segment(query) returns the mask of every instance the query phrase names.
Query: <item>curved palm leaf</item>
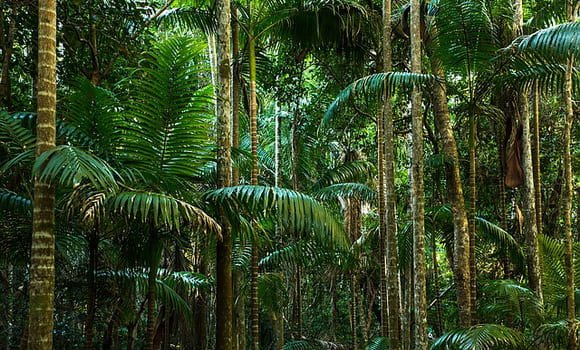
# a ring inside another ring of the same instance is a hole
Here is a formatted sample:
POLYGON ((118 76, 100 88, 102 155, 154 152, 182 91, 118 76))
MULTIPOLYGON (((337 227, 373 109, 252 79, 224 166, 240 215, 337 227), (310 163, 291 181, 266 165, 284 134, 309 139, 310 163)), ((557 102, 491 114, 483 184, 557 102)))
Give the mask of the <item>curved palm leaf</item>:
POLYGON ((0 209, 9 211, 23 213, 27 215, 32 215, 32 200, 16 193, 9 191, 5 189, 0 189, 0 209))
POLYGON ((345 198, 354 198, 362 200, 366 202, 373 203, 376 199, 376 194, 375 190, 364 184, 358 183, 340 183, 331 185, 321 189, 313 193, 314 197, 322 201, 327 201, 332 199, 345 198))
POLYGON ((75 147, 66 145, 62 145, 53 148, 40 155, 36 160, 33 167, 33 174, 37 175, 43 181, 53 182, 65 186, 75 186, 79 184, 84 180, 88 180, 96 187, 107 189, 113 189, 117 188, 117 183, 115 178, 117 174, 107 163, 90 153, 81 150, 75 147))
POLYGON ((434 9, 437 32, 434 38, 436 44, 436 52, 445 66, 447 72, 460 72, 468 74, 484 70, 491 60, 496 50, 496 46, 492 34, 492 24, 487 11, 486 0, 439 0, 431 4, 434 9))
POLYGON ((460 329, 449 332, 443 335, 436 340, 431 347, 430 350, 445 349, 472 350, 515 349, 524 349, 526 346, 526 341, 524 335, 518 331, 498 324, 483 324, 474 326, 468 329, 460 329))
POLYGON ((373 339, 372 339, 366 347, 365 350, 390 350, 389 339, 385 337, 377 337, 373 339))
POLYGON ((325 123, 329 122, 338 112, 342 107, 359 96, 367 97, 371 96, 380 97, 386 92, 391 92, 398 88, 411 88, 416 85, 423 86, 436 82, 438 78, 429 74, 421 74, 402 72, 390 72, 386 73, 378 73, 361 78, 352 83, 340 93, 330 105, 325 113, 324 118, 325 123))
POLYGON ((580 54, 580 22, 573 22, 553 26, 545 29, 540 30, 532 34, 518 38, 509 46, 507 50, 515 48, 517 51, 540 56, 552 62, 565 62, 565 59, 580 54))
POLYGON ((212 159, 211 136, 211 119, 213 115, 212 94, 211 87, 199 89, 200 75, 205 70, 200 63, 204 53, 202 45, 186 37, 178 36, 158 43, 143 61, 142 66, 125 82, 130 85, 131 94, 124 114, 125 122, 122 128, 122 137, 117 148, 120 160, 128 167, 139 170, 154 184, 158 184, 161 188, 176 187, 176 179, 192 178, 212 159))
POLYGON ((205 198, 217 206, 227 209, 231 221, 238 222, 240 213, 260 218, 271 217, 276 217, 278 221, 296 231, 312 233, 322 242, 328 242, 328 237, 333 244, 342 247, 347 247, 348 241, 343 227, 329 211, 320 203, 311 197, 301 193, 286 189, 272 187, 243 185, 239 186, 224 188, 206 193, 205 198))
POLYGON ((202 210, 186 202, 165 194, 141 191, 131 191, 116 194, 109 198, 107 202, 112 211, 124 215, 128 218, 138 219, 145 223, 152 223, 156 225, 160 225, 179 230, 182 224, 190 225, 208 231, 220 234, 221 229, 216 221, 202 210))

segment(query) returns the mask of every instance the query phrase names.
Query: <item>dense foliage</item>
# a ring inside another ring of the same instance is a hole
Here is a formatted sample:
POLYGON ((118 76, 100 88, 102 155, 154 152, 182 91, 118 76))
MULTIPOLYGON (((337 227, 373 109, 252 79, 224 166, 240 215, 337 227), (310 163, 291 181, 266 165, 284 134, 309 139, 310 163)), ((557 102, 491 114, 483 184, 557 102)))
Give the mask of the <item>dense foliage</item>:
POLYGON ((461 349, 577 349, 579 340, 580 259, 580 103, 580 1, 502 0, 363 1, 359 0, 153 0, 56 1, 56 113, 54 146, 46 141, 45 84, 37 78, 48 63, 38 59, 47 51, 42 26, 51 1, 0 1, 0 349, 218 349, 225 335, 232 349, 461 349), (38 302, 37 285, 51 285, 38 277, 40 257, 54 262, 54 286, 43 292, 54 296, 46 346, 33 346, 41 331, 28 315, 38 302), (41 208, 54 213, 54 250, 39 248, 38 234, 41 208))

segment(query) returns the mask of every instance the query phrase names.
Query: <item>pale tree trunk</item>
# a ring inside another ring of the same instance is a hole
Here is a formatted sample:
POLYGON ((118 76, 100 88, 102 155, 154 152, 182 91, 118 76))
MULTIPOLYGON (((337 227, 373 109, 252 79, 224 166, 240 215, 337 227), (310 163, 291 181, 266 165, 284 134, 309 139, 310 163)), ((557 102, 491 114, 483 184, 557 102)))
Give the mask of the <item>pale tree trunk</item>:
MULTIPOLYGON (((424 199, 423 166, 423 140, 422 95, 419 86, 414 86, 412 94, 412 109, 411 113, 412 123, 412 144, 411 175, 412 179, 411 186, 411 202, 413 225, 414 287, 415 341, 415 350, 426 350, 428 346, 427 331, 426 292, 425 240, 424 223, 424 199)), ((413 73, 421 73, 421 2, 417 0, 411 0, 411 31, 411 69, 413 73)))
MULTIPOLYGON (((230 0, 217 0, 216 5, 218 16, 218 28, 217 63, 219 76, 217 88, 217 141, 218 145, 217 154, 217 172, 219 188, 231 186, 231 127, 230 122, 231 102, 231 64, 230 57, 231 35, 231 19, 230 0)), ((232 242, 231 229, 225 213, 220 211, 221 239, 217 239, 216 255, 216 349, 233 349, 232 333, 233 311, 232 262, 232 242)))
MULTIPOLYGON (((55 237, 54 232, 55 218, 54 214, 55 204, 54 189, 47 183, 42 182, 36 177, 34 183, 33 221, 30 272, 28 330, 28 350, 45 350, 52 349, 53 313, 55 273, 54 257, 55 251, 55 237)), ((55 146, 56 90, 56 0, 39 0, 38 5, 39 28, 38 33, 38 82, 37 105, 37 132, 36 157, 55 146)))
POLYGON ((536 219, 535 196, 532 155, 531 148, 531 139, 532 135, 530 127, 527 94, 523 93, 520 97, 521 122, 523 127, 522 138, 522 165, 524 177, 523 196, 523 207, 524 227, 527 243, 527 258, 529 286, 542 301, 540 264, 539 257, 538 234, 536 219))
MULTIPOLYGON (((378 194, 384 196, 384 213, 386 222, 385 229, 385 236, 380 240, 386 240, 386 278, 388 286, 386 291, 388 308, 388 336, 390 340, 390 348, 394 350, 401 350, 401 316, 400 283, 398 269, 398 260, 396 208, 395 176, 393 116, 390 95, 386 93, 382 113, 383 124, 378 126, 384 130, 384 144, 379 146, 379 155, 382 146, 384 150, 384 193, 378 194)), ((392 71, 391 26, 391 0, 383 0, 383 24, 382 43, 384 72, 392 71)), ((382 259, 380 264, 385 265, 382 259)))
POLYGON ((152 350, 156 349, 155 344, 155 338, 157 318, 155 314, 156 306, 156 287, 157 273, 161 252, 160 243, 156 232, 152 232, 149 240, 150 250, 148 278, 147 307, 147 317, 145 341, 145 350, 152 350))
MULTIPOLYGON (((563 134, 563 161, 564 185, 562 190, 563 204, 565 253, 565 267, 567 278, 567 319, 570 327, 569 334, 568 349, 573 350, 577 348, 576 329, 575 294, 574 267, 574 253, 573 249, 574 239, 572 231, 572 216, 573 182, 571 148, 571 134, 574 115, 572 95, 573 89, 572 79, 574 68, 574 57, 568 58, 564 87, 564 100, 566 111, 563 134)), ((576 20, 573 0, 567 0, 567 19, 572 22, 576 20)))
MULTIPOLYGON (((522 128, 522 158, 521 160, 524 178, 523 179, 523 201, 522 205, 523 209, 524 229, 526 239, 527 251, 527 262, 529 286, 542 301, 540 263, 539 261, 538 232, 536 216, 535 197, 536 193, 534 183, 534 174, 532 158, 532 135, 530 127, 530 120, 528 104, 528 92, 523 90, 518 92, 518 106, 522 128)), ((516 33, 520 36, 523 32, 523 0, 516 0, 515 7, 514 24, 516 33)))
POLYGON ((543 227, 542 212, 541 168, 540 155, 541 144, 540 143, 540 100, 541 96, 539 84, 537 81, 534 85, 534 96, 533 100, 534 110, 534 122, 532 150, 533 175, 534 179, 535 198, 536 220, 536 224, 538 235, 542 234, 543 227))
MULTIPOLYGON (((477 168, 476 149, 476 139, 477 125, 475 119, 474 111, 471 111, 469 119, 469 204, 468 226, 469 238, 469 253, 468 257, 469 261, 469 270, 468 274, 469 278, 469 297, 470 301, 468 306, 470 314, 468 319, 464 319, 461 323, 464 323, 470 326, 476 317, 476 294, 477 290, 476 281, 477 273, 476 269, 475 252, 476 230, 475 218, 476 212, 476 198, 477 194, 476 175, 477 168)), ((468 318, 465 314, 462 318, 468 318)))
MULTIPOLYGON (((454 230, 453 267, 454 279, 457 291, 457 303, 459 311, 459 322, 462 327, 470 327, 471 311, 471 299, 470 240, 467 215, 464 198, 459 166, 459 157, 455 139, 451 125, 445 86, 441 84, 435 84, 433 91, 433 107, 436 125, 442 139, 442 149, 446 159, 446 179, 448 196, 452 206, 454 230)), ((432 73, 444 81, 445 77, 440 63, 433 54, 431 60, 432 73)))
POLYGON ((379 282, 380 300, 380 334, 383 338, 388 336, 388 312, 387 289, 387 273, 386 269, 387 265, 386 256, 386 239, 387 233, 386 210, 385 185, 385 137, 384 133, 385 129, 384 115, 388 110, 387 103, 388 96, 385 96, 385 101, 383 101, 383 109, 378 113, 377 120, 377 147, 378 193, 379 238, 379 264, 380 278, 379 282))

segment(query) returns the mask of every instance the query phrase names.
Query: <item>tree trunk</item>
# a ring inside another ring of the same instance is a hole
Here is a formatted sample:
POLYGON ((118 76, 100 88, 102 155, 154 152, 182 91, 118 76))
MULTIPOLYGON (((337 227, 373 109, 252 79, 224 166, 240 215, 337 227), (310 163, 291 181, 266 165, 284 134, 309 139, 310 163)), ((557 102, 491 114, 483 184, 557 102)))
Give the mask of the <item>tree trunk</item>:
POLYGON ((477 276, 475 256, 476 225, 475 227, 476 203, 477 190, 476 177, 477 166, 476 151, 476 139, 477 125, 475 119, 474 111, 471 111, 469 121, 469 200, 470 198, 469 207, 468 223, 469 241, 469 253, 468 257, 469 261, 469 269, 468 273, 469 279, 469 300, 470 298, 469 307, 469 320, 464 320, 466 324, 470 325, 475 321, 476 315, 476 308, 477 276))
MULTIPOLYGON (((218 31, 217 63, 219 76, 217 88, 217 141, 218 145, 217 156, 217 172, 219 188, 231 186, 231 139, 230 110, 231 106, 230 99, 231 87, 230 83, 231 77, 230 47, 231 41, 231 19, 230 0, 217 0, 216 5, 218 16, 218 31)), ((224 212, 220 210, 221 238, 217 240, 216 255, 216 349, 232 349, 233 345, 232 338, 233 307, 232 264, 232 239, 230 225, 224 212)))
MULTIPOLYGON (((385 239, 386 251, 386 280, 388 284, 387 292, 388 316, 388 336, 390 340, 390 348, 396 350, 401 349, 401 310, 399 270, 397 239, 396 206, 394 144, 394 130, 391 97, 387 94, 384 101, 382 113, 383 117, 383 125, 378 126, 384 130, 384 149, 384 193, 380 193, 379 196, 384 195, 385 225, 385 236, 381 240, 385 239)), ((383 0, 383 23, 382 44, 384 72, 392 71, 391 26, 391 0, 383 0)), ((385 265, 382 259, 380 264, 385 265)))
POLYGON ((155 350, 155 344, 156 324, 157 318, 155 314, 156 306, 156 286, 158 266, 161 254, 160 242, 159 241, 156 232, 152 232, 151 235, 149 245, 150 250, 148 278, 147 307, 147 322, 146 326, 145 347, 146 350, 155 350))
MULTIPOLYGON (((5 109, 10 110, 12 106, 11 91, 11 78, 10 76, 11 62, 14 46, 14 38, 16 31, 16 18, 18 11, 18 3, 11 5, 13 6, 9 20, 8 31, 5 37, 1 38, 2 42, 2 46, 1 47, 3 52, 2 63, 2 70, 0 76, 0 106, 5 109)), ((0 25, 4 25, 4 21, 3 19, 4 15, 3 12, 0 16, 0 25)))
POLYGON ((87 316, 85 322, 84 337, 85 339, 84 350, 92 350, 94 346, 93 343, 94 339, 94 324, 96 309, 96 272, 97 268, 99 237, 96 228, 91 231, 88 243, 89 247, 89 260, 87 276, 87 286, 88 290, 87 299, 87 316))
MULTIPOLYGON (((468 327, 471 322, 471 287, 469 250, 470 240, 467 215, 466 211, 459 167, 459 157, 455 139, 451 125, 445 88, 443 84, 435 84, 433 90, 433 107, 436 125, 442 139, 442 150, 446 159, 446 176, 447 190, 453 213, 454 235, 453 267, 454 279, 457 291, 457 303, 459 311, 459 322, 462 327, 468 327)), ((431 61, 432 73, 442 79, 446 78, 439 61, 432 54, 431 61)))
MULTIPOLYGON (((413 223, 414 288, 415 340, 415 350, 426 350, 428 346, 427 331, 426 292, 425 240, 424 221, 424 199, 423 166, 423 140, 422 95, 419 86, 414 86, 412 94, 412 109, 411 113, 412 125, 411 194, 411 203, 413 223)), ((421 2, 417 0, 411 0, 411 31, 411 69, 413 73, 421 73, 421 2)))
POLYGON ((530 287, 536 294, 542 300, 540 262, 539 257, 538 234, 536 219, 534 176, 532 158, 531 143, 532 134, 530 129, 528 103, 526 93, 521 93, 519 106, 521 113, 521 121, 523 129, 522 136, 522 165, 524 177, 523 196, 523 207, 524 227, 527 243, 527 257, 528 277, 530 287))
MULTIPOLYGON (((251 174, 251 185, 258 186, 258 155, 257 151, 258 145, 257 97, 256 86, 256 65, 255 38, 251 32, 248 47, 249 51, 250 85, 250 124, 251 146, 251 157, 252 161, 251 174)), ((258 269, 259 254, 257 238, 256 236, 252 245, 251 268, 251 284, 250 295, 252 347, 253 350, 260 350, 259 308, 258 283, 259 270, 258 269)))
MULTIPOLYGON (((35 178, 34 183, 33 222, 30 271, 28 332, 28 350, 40 349, 47 350, 52 348, 53 315, 55 272, 54 267, 55 242, 54 227, 55 219, 54 215, 55 203, 54 189, 47 183, 42 182, 35 178)), ((37 134, 36 157, 55 146, 56 86, 56 0, 39 0, 38 5, 39 28, 38 35, 38 83, 37 106, 37 134)))
MULTIPOLYGON (((574 57, 568 58, 564 87, 564 101, 566 111, 563 134, 563 173, 564 183, 562 196, 563 200, 564 232, 565 248, 564 252, 565 256, 565 267, 567 278, 567 319, 569 323, 569 333, 568 350, 575 350, 577 346, 576 331, 575 287, 574 274, 574 249, 573 251, 574 238, 572 232, 572 216, 573 182, 571 148, 571 134, 574 115, 572 95, 573 91, 572 79, 574 70, 574 57)), ((570 22, 575 21, 574 4, 573 0, 567 0, 567 17, 570 22)))
MULTIPOLYGON (((241 67, 240 62, 239 33, 239 25, 237 11, 234 7, 232 10, 232 41, 233 63, 232 105, 232 148, 239 149, 240 145, 240 113, 241 91, 240 71, 241 67)), ((245 321, 246 300, 245 295, 242 295, 241 288, 245 274, 241 271, 234 271, 234 284, 235 301, 234 310, 235 350, 246 350, 246 319, 245 321)), ((232 185, 236 186, 240 184, 240 170, 238 166, 232 165, 232 185)))
POLYGON ((536 226, 538 235, 542 234, 543 225, 542 214, 542 201, 541 178, 540 151, 541 147, 540 142, 540 97, 541 99, 539 83, 537 81, 534 85, 534 96, 533 100, 534 108, 534 121, 532 151, 533 177, 534 177, 535 202, 536 216, 536 226))

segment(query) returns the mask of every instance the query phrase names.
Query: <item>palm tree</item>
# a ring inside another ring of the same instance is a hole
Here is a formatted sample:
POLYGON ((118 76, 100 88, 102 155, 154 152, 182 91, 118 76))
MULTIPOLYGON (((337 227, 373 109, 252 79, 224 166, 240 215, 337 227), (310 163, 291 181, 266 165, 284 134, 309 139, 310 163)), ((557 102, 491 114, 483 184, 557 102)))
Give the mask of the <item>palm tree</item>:
MULTIPOLYGON (((415 345, 417 349, 426 350, 428 345, 427 334, 427 318, 425 244, 424 211, 423 147, 423 127, 422 104, 422 94, 419 86, 414 86, 412 91, 411 110, 412 128, 411 179, 411 201, 413 228, 414 284, 415 333, 414 331, 415 345)), ((411 71, 416 74, 420 74, 422 70, 421 59, 422 48, 421 31, 421 2, 417 0, 411 0, 410 26, 411 46, 411 71)))
MULTIPOLYGON (((34 185, 33 218, 30 277, 29 300, 28 335, 28 349, 52 349, 54 286, 55 275, 54 266, 54 246, 55 242, 54 229, 54 212, 55 202, 54 189, 47 183, 37 178, 34 185)), ((39 22, 38 37, 38 55, 37 130, 36 157, 38 157, 55 146, 56 134, 56 0, 41 0, 38 5, 39 22)))
MULTIPOLYGON (((217 29, 219 81, 217 97, 217 105, 218 131, 217 136, 218 146, 217 161, 218 187, 223 188, 231 185, 231 130, 230 117, 231 105, 230 101, 231 65, 230 55, 231 35, 231 6, 229 0, 219 0, 215 2, 218 15, 218 31, 217 29)), ((222 211, 220 218, 222 225, 222 238, 217 242, 216 253, 216 279, 218 287, 216 293, 216 349, 231 349, 233 345, 232 331, 233 317, 232 253, 232 241, 231 230, 227 219, 222 211)))
MULTIPOLYGON (((377 154, 379 179, 379 215, 381 236, 380 243, 380 266, 387 270, 381 273, 381 298, 382 316, 387 312, 385 303, 388 305, 388 326, 385 319, 382 326, 383 332, 382 336, 389 336, 391 349, 400 349, 401 344, 400 301, 400 285, 398 271, 398 262, 397 239, 395 178, 394 165, 394 138, 392 105, 389 94, 385 94, 382 111, 379 112, 377 123, 378 137, 378 150, 377 154), (386 262, 383 256, 386 252, 386 262), (388 329, 388 334, 384 329, 388 329)), ((392 33, 391 14, 391 0, 383 0, 383 22, 382 45, 384 72, 392 72, 392 60, 391 37, 392 33)))

